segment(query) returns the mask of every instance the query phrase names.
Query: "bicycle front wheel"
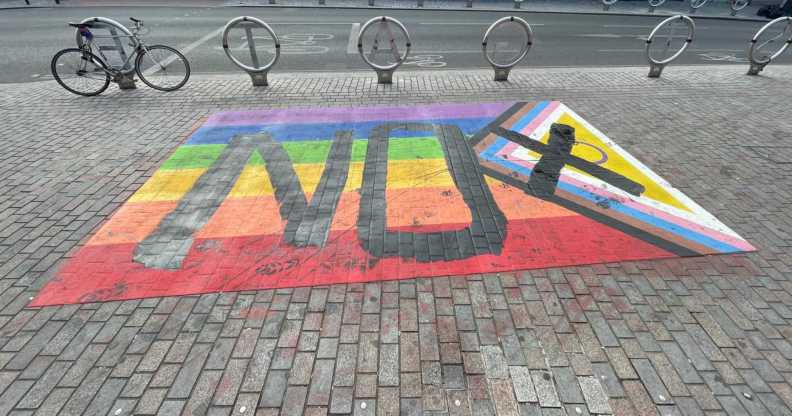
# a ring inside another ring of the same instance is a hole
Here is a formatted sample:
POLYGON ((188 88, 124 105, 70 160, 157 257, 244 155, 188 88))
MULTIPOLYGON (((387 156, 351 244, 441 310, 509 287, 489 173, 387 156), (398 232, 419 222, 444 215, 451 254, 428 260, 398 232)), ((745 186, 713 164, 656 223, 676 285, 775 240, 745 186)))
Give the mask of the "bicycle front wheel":
POLYGON ((163 45, 153 45, 140 50, 135 61, 135 69, 140 79, 147 85, 152 88, 163 91, 173 91, 182 87, 188 81, 190 74, 190 68, 189 63, 185 57, 180 52, 173 48, 163 45))
POLYGON ((97 57, 91 53, 77 48, 70 48, 59 51, 54 57, 51 62, 51 71, 54 78, 63 88, 75 94, 86 96, 94 96, 99 94, 106 90, 110 81, 110 76, 106 70, 105 64, 97 57))

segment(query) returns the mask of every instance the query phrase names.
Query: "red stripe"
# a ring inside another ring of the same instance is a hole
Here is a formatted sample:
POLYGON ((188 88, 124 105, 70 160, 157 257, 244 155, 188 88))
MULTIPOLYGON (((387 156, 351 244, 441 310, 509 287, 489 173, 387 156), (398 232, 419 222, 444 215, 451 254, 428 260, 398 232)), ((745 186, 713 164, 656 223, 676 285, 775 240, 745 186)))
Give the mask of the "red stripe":
POLYGON ((644 259, 675 257, 670 253, 582 216, 572 217, 529 219, 509 222, 504 249, 500 255, 482 255, 463 260, 423 263, 397 258, 376 259, 364 252, 358 242, 355 230, 332 232, 325 248, 297 248, 279 245, 280 236, 241 237, 213 240, 197 240, 180 270, 172 271, 146 269, 131 261, 135 244, 85 246, 36 297, 31 306, 130 299, 148 297, 182 295, 224 291, 264 289, 437 276, 446 276, 644 259))

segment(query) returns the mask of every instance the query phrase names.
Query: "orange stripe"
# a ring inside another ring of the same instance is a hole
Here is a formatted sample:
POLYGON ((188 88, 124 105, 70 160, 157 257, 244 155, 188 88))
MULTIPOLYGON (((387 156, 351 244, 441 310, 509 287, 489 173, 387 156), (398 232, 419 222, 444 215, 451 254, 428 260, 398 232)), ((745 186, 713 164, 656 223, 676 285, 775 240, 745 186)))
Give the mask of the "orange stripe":
POLYGON ((159 201, 161 202, 125 203, 100 229, 85 245, 98 245, 132 243, 136 243, 143 240, 147 235, 154 231, 164 217, 176 207, 178 201, 159 201))
MULTIPOLYGON (((411 229, 418 232, 422 226, 436 226, 446 224, 452 229, 465 228, 471 221, 471 214, 460 193, 455 187, 418 187, 387 190, 387 228, 411 229)), ((227 198, 206 225, 196 234, 196 238, 221 238, 241 236, 282 234, 285 224, 279 214, 279 207, 273 195, 260 197, 227 198)), ((162 201, 164 202, 127 203, 90 239, 89 245, 137 243, 153 232, 164 217, 176 207, 178 201, 162 201)), ((488 177, 486 181, 498 206, 510 220, 551 217, 574 216, 578 214, 556 205, 527 195, 519 189, 488 177)), ((356 228, 359 205, 359 194, 355 192, 343 192, 330 227, 334 232, 356 228)))

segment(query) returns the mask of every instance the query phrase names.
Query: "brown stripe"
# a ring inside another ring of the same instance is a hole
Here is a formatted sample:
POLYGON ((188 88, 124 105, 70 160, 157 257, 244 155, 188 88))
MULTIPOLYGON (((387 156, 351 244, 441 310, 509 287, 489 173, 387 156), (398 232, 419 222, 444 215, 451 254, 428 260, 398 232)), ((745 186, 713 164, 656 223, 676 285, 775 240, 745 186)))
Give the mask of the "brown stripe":
POLYGON ((534 103, 526 103, 522 108, 509 118, 501 124, 501 127, 509 129, 518 121, 533 109, 537 105, 534 103))
POLYGON ((499 137, 493 133, 490 133, 486 136, 473 147, 478 155, 483 152, 499 137))

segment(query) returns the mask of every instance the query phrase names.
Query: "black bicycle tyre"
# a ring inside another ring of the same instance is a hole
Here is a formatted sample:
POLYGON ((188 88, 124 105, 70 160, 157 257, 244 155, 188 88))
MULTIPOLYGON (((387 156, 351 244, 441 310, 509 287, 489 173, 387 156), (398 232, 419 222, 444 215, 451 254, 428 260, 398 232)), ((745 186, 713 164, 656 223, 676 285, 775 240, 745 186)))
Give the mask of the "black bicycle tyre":
POLYGON ((189 62, 183 54, 174 48, 164 45, 154 45, 146 47, 148 50, 161 49, 165 49, 170 51, 177 55, 185 64, 185 77, 180 83, 173 87, 162 87, 155 84, 146 79, 141 68, 142 60, 146 53, 145 49, 140 50, 135 60, 135 70, 138 76, 145 84, 154 89, 168 92, 177 90, 185 85, 189 79, 191 72, 189 62))
POLYGON ((100 94, 106 90, 110 83, 110 75, 106 72, 104 72, 105 78, 104 84, 97 90, 90 92, 82 92, 69 87, 61 78, 58 74, 57 67, 57 60, 59 58, 67 53, 76 52, 82 54, 87 53, 94 63, 98 63, 105 71, 107 68, 104 62, 96 56, 90 52, 85 52, 78 48, 66 48, 56 53, 51 60, 51 72, 54 78, 63 88, 72 93, 83 96, 95 96, 100 94))

